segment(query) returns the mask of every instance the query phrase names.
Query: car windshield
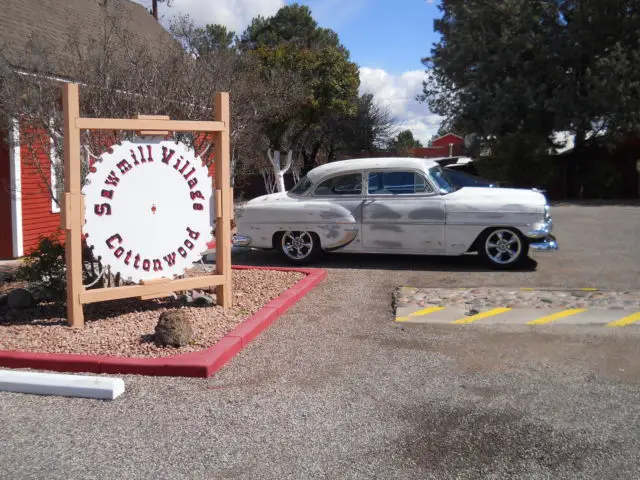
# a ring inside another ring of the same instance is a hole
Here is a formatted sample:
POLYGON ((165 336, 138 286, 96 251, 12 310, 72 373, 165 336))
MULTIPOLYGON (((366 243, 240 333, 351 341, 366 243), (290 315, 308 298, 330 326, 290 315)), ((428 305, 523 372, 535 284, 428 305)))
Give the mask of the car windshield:
POLYGON ((459 189, 448 177, 447 173, 441 166, 435 166, 429 169, 429 173, 431 177, 434 181, 440 190, 442 194, 446 194, 451 193, 459 189))
POLYGON ((312 182, 306 177, 308 176, 304 176, 289 192, 295 195, 301 195, 308 191, 312 184, 312 182))
POLYGON ((445 167, 444 170, 446 174, 448 180, 455 185, 460 188, 465 187, 489 187, 493 186, 492 182, 484 178, 461 171, 450 168, 445 167))

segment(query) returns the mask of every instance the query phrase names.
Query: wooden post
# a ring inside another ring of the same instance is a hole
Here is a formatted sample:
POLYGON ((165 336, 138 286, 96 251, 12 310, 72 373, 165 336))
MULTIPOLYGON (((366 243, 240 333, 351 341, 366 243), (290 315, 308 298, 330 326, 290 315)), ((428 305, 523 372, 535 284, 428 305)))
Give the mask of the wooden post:
POLYGON ((230 125, 229 94, 226 92, 216 93, 214 109, 214 120, 224 123, 225 127, 223 131, 216 132, 215 139, 215 189, 221 191, 222 195, 216 195, 216 201, 220 201, 221 205, 217 206, 216 210, 222 212, 220 216, 216 215, 216 273, 225 275, 225 282, 216 287, 217 304, 226 308, 232 306, 231 271, 231 247, 230 243, 231 233, 231 214, 233 206, 233 202, 228 193, 230 189, 230 125))
POLYGON ((82 275, 82 241, 81 234, 84 215, 82 210, 80 137, 80 133, 76 123, 80 115, 78 84, 66 83, 63 88, 64 130, 64 185, 65 189, 64 216, 66 234, 65 241, 66 274, 67 288, 67 321, 73 327, 81 329, 84 325, 83 309, 80 297, 83 292, 82 275))

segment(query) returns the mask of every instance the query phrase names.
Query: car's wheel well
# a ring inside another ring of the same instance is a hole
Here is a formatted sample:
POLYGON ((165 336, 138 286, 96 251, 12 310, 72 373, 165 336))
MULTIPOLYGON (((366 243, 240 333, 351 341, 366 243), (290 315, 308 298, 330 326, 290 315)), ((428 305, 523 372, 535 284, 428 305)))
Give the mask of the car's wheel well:
POLYGON ((492 226, 484 229, 479 233, 467 251, 468 253, 473 252, 478 252, 479 244, 480 241, 483 237, 485 235, 492 231, 500 229, 509 229, 513 230, 519 234, 525 240, 526 240, 518 229, 512 226, 492 226))
MULTIPOLYGON (((279 247, 280 238, 282 237, 287 230, 279 230, 274 233, 272 239, 272 245, 273 249, 278 249, 279 247)), ((310 230, 306 230, 307 232, 311 234, 313 238, 318 244, 318 245, 322 246, 321 244, 319 235, 315 232, 310 230)))

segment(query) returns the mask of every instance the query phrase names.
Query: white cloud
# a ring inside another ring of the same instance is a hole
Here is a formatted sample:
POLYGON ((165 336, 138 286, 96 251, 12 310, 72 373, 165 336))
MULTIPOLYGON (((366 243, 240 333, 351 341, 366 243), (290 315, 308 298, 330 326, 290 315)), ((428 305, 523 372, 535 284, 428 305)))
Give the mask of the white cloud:
MULTIPOLYGON (((168 26, 174 16, 188 14, 197 25, 214 24, 221 24, 233 31, 241 33, 255 16, 261 15, 266 17, 275 14, 284 4, 284 0, 216 0, 212 1, 200 0, 172 0, 171 7, 167 7, 165 2, 159 4, 159 16, 162 20, 163 25, 168 26)), ((150 9, 151 0, 134 0, 150 9)))
POLYGON ((422 83, 425 78, 425 72, 421 70, 407 71, 400 75, 392 75, 384 70, 365 67, 360 68, 361 93, 368 92, 372 93, 378 104, 389 109, 391 115, 395 117, 398 130, 410 129, 417 139, 426 145, 428 141, 437 131, 443 118, 431 113, 426 105, 417 101, 416 96, 422 92, 422 83))

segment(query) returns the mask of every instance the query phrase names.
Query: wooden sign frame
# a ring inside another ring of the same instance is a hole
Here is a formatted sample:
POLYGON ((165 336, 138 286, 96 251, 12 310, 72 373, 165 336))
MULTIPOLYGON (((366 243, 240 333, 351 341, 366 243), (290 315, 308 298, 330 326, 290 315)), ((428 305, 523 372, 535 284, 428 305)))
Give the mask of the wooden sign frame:
POLYGON ((64 137, 64 164, 65 170, 63 207, 61 211, 61 223, 65 233, 65 249, 67 292, 67 322, 74 328, 84 328, 83 304, 134 297, 149 298, 168 296, 170 292, 216 286, 217 305, 230 308, 232 301, 231 256, 231 221, 233 213, 233 199, 230 184, 230 128, 229 95, 226 91, 217 93, 214 100, 214 121, 180 121, 158 116, 140 116, 134 119, 87 118, 80 116, 78 84, 68 83, 63 86, 64 137), (152 135, 163 135, 169 132, 199 132, 214 133, 215 151, 215 171, 213 184, 215 204, 216 274, 199 277, 176 279, 163 278, 146 281, 136 285, 86 290, 82 282, 82 229, 84 222, 84 198, 81 192, 81 173, 80 130, 130 130, 152 135))

